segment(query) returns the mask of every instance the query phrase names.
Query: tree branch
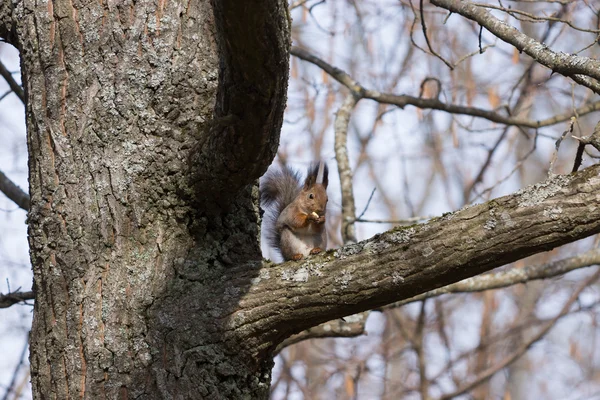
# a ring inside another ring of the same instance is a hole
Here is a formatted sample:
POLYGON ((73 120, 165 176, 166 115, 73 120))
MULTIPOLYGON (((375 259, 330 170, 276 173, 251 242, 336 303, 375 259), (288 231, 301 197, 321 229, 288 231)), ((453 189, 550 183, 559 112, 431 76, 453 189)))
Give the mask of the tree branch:
POLYGON ((345 319, 336 319, 311 328, 291 336, 278 345, 275 351, 276 354, 286 347, 308 339, 340 337, 354 337, 363 335, 365 332, 365 326, 368 313, 360 313, 343 318, 345 319))
POLYGON ((231 328, 254 335, 260 335, 274 346, 290 335, 326 321, 378 307, 415 296, 517 260, 600 232, 600 219, 597 214, 600 196, 600 164, 570 175, 557 176, 509 195, 481 204, 468 207, 421 225, 393 229, 370 239, 316 256, 300 262, 289 262, 279 265, 268 264, 259 271, 241 271, 236 268, 228 277, 233 285, 248 288, 229 320, 231 328))
POLYGON ((347 145, 348 127, 352 111, 361 98, 350 92, 344 100, 342 105, 336 114, 334 126, 335 134, 335 141, 334 145, 340 180, 342 204, 342 223, 341 230, 343 244, 356 243, 356 238, 354 222, 356 218, 356 214, 352 181, 352 173, 348 156, 347 145))
POLYGON ((29 300, 33 300, 35 297, 32 291, 26 292, 15 292, 4 294, 0 294, 0 308, 7 308, 15 304, 29 300))
POLYGON ((7 387, 2 400, 9 400, 12 391, 14 397, 12 398, 16 399, 20 397, 20 394, 14 389, 17 384, 17 379, 19 375, 20 370, 24 367, 27 354, 27 351, 29 347, 29 337, 30 336, 26 335, 26 340, 23 346, 19 357, 19 361, 16 366, 12 375, 11 380, 7 387))
POLYGON ((496 18, 484 8, 477 6, 466 1, 452 0, 431 0, 432 4, 463 16, 476 22, 485 28, 498 38, 514 46, 520 51, 524 52, 546 67, 565 76, 573 79, 577 82, 590 88, 599 94, 598 83, 587 80, 582 75, 590 77, 596 80, 600 80, 600 62, 589 57, 577 56, 551 50, 547 46, 524 34, 512 26, 496 18))
POLYGON ((233 195, 242 187, 258 179, 264 172, 273 159, 277 151, 285 106, 288 81, 290 34, 290 19, 286 1, 274 0, 255 2, 250 6, 245 2, 227 1, 212 1, 217 32, 220 62, 219 85, 212 124, 207 137, 193 163, 198 170, 193 182, 207 195, 207 187, 219 198, 233 195))
POLYGON ((583 158, 583 154, 586 145, 592 145, 596 150, 600 151, 600 122, 598 122, 595 127, 593 131, 589 136, 583 137, 572 137, 579 141, 579 143, 573 168, 571 172, 576 172, 580 166, 582 162, 583 158))
MULTIPOLYGON (((507 287, 531 281, 551 278, 562 275, 574 270, 600 264, 600 249, 595 248, 582 254, 564 259, 544 264, 527 266, 523 268, 513 268, 507 271, 481 275, 463 280, 380 308, 378 311, 383 311, 400 307, 407 304, 440 296, 444 294, 479 292, 507 287)), ((343 320, 330 321, 292 336, 278 346, 278 351, 285 347, 307 339, 331 337, 353 337, 363 335, 365 320, 360 324, 345 317, 345 324, 343 320)), ((366 316, 366 313, 360 313, 355 316, 366 316)))
POLYGON ((4 193, 8 198, 14 202, 21 208, 28 211, 30 206, 30 199, 28 194, 26 193, 10 180, 5 174, 0 171, 0 192, 4 193))
POLYGON ((365 88, 357 82, 345 72, 338 68, 331 65, 303 49, 293 46, 291 50, 291 54, 301 59, 309 62, 319 67, 340 83, 361 97, 366 98, 385 104, 395 105, 401 108, 410 105, 423 109, 432 109, 447 112, 453 114, 467 115, 486 119, 490 121, 507 125, 534 128, 539 128, 554 125, 568 120, 575 115, 581 116, 596 111, 600 110, 600 101, 588 104, 569 113, 561 114, 541 120, 531 120, 519 117, 505 116, 493 111, 444 103, 436 98, 424 98, 405 95, 397 95, 389 93, 383 93, 365 88))
POLYGON ((6 68, 2 62, 0 62, 0 73, 9 85, 11 89, 17 96, 21 100, 24 105, 25 103, 25 97, 23 88, 17 83, 10 72, 6 68))
POLYGON ((503 359, 498 364, 484 370, 471 381, 465 384, 452 393, 441 396, 439 400, 450 400, 465 393, 491 378, 495 374, 515 361, 519 358, 534 344, 545 336, 561 317, 565 315, 573 304, 578 298, 582 291, 600 277, 600 269, 581 284, 573 293, 564 305, 558 315, 549 321, 532 337, 528 340, 524 342, 514 351, 503 359))
POLYGON ((393 304, 388 305, 381 308, 382 311, 388 309, 395 308, 410 303, 439 296, 444 294, 478 292, 495 289, 503 288, 530 281, 550 278, 562 275, 574 270, 600 264, 600 249, 594 249, 582 254, 568 258, 544 264, 527 266, 523 268, 515 268, 505 271, 477 276, 412 297, 393 304))

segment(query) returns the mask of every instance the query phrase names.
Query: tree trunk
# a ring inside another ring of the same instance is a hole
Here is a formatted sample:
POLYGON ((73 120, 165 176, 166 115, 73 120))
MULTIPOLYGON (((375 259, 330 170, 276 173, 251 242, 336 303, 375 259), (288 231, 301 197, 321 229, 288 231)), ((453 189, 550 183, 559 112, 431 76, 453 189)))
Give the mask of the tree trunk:
POLYGON ((27 94, 27 116, 31 199, 33 204, 29 217, 29 237, 36 295, 31 342, 31 366, 34 399, 62 399, 267 398, 272 358, 253 359, 246 344, 236 340, 236 332, 226 331, 225 322, 243 292, 226 290, 222 277, 226 268, 262 258, 258 242, 260 225, 255 180, 274 156, 285 103, 287 69, 289 24, 285 2, 274 1, 252 6, 218 2, 223 9, 214 11, 209 1, 107 2, 55 1, 44 3, 26 1, 11 13, 23 19, 16 25, 27 94), (276 71, 254 46, 263 69, 251 69, 262 86, 236 88, 237 99, 229 100, 227 88, 217 85, 232 85, 240 74, 234 59, 254 56, 231 49, 227 34, 245 35, 248 46, 264 40, 277 58, 276 71), (241 169, 230 160, 204 158, 202 166, 194 156, 205 144, 226 146, 242 156, 242 167, 257 171, 237 178, 236 182, 191 182, 189 176, 207 176, 206 171, 214 170, 216 179, 223 163, 241 169), (213 118, 213 114, 238 121, 248 119, 234 101, 245 101, 243 90, 272 105, 253 114, 263 139, 254 141, 247 131, 248 144, 233 125, 213 118), (219 184, 232 188, 236 200, 212 196, 219 184), (249 21, 235 24, 233 12, 247 17, 249 21), (231 55, 219 65, 218 55, 231 55))

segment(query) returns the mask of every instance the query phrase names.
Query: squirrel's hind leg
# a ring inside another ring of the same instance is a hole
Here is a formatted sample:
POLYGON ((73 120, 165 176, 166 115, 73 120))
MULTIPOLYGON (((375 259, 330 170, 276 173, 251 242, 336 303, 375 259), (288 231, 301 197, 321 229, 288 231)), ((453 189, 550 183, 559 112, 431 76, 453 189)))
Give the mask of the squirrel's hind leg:
POLYGON ((310 247, 299 237, 293 232, 289 229, 282 229, 280 240, 280 250, 282 255, 285 260, 299 260, 308 255, 310 251, 310 247))

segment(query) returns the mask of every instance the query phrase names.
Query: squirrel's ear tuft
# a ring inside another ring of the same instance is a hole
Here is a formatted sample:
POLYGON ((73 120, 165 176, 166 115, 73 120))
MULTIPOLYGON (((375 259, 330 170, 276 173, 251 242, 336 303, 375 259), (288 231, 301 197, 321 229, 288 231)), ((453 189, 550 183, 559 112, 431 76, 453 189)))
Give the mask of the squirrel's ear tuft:
POLYGON ((313 164, 309 167, 308 172, 304 185, 304 189, 308 189, 316 184, 322 184, 326 189, 328 184, 328 169, 327 164, 323 162, 318 162, 320 163, 313 164))
POLYGON ((304 184, 303 189, 307 190, 308 189, 315 185, 317 176, 318 169, 318 165, 311 165, 308 170, 306 179, 305 180, 304 184))
POLYGON ((328 167, 326 163, 324 162, 320 162, 320 168, 319 172, 321 176, 317 175, 317 182, 322 184, 324 188, 327 188, 328 184, 328 167))

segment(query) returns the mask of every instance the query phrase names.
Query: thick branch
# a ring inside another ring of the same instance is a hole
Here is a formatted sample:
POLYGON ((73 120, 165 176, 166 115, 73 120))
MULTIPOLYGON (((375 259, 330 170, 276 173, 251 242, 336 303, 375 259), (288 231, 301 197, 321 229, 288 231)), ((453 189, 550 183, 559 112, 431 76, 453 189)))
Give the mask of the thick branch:
POLYGON ((415 296, 517 260, 600 232, 599 204, 600 200, 600 164, 576 173, 564 176, 554 176, 546 181, 526 188, 511 195, 459 210, 424 224, 394 229, 368 240, 298 262, 288 262, 280 265, 263 267, 257 278, 255 271, 252 277, 237 272, 229 279, 241 286, 252 278, 252 284, 239 303, 240 308, 229 321, 233 328, 245 328, 241 331, 265 335, 276 343, 289 335, 326 321, 378 307, 415 296))
MULTIPOLYGON (((529 55, 541 64, 565 76, 573 78, 582 75, 600 80, 600 62, 589 57, 577 56, 551 50, 547 46, 524 34, 512 26, 496 18, 484 8, 477 6, 466 1, 452 0, 431 0, 432 4, 461 15, 478 23, 497 37, 529 55)), ((588 86, 583 79, 575 79, 579 83, 588 86)), ((593 90, 597 91, 597 82, 593 82, 593 90)))
POLYGON ((532 128, 539 128, 554 125, 568 120, 575 115, 581 116, 596 111, 600 110, 600 101, 588 104, 569 113, 561 114, 541 120, 531 120, 519 117, 505 116, 493 111, 477 108, 444 103, 436 98, 423 98, 406 95, 397 95, 389 93, 383 93, 365 88, 350 77, 347 73, 302 49, 294 46, 291 50, 292 55, 316 65, 322 69, 340 83, 361 97, 366 98, 385 104, 395 105, 401 108, 411 105, 421 109, 432 109, 455 114, 466 115, 485 119, 510 126, 518 126, 532 128))
POLYGON ((228 196, 237 192, 239 188, 252 182, 262 175, 276 154, 286 101, 288 79, 290 36, 290 20, 285 0, 271 0, 262 2, 243 2, 229 0, 213 2, 220 61, 219 86, 211 129, 194 165, 199 171, 194 183, 207 194, 207 187, 218 197, 228 196))
MULTIPOLYGON (((379 311, 396 308, 411 303, 451 293, 461 293, 478 292, 502 288, 535 280, 546 279, 562 275, 574 270, 600 264, 600 249, 594 249, 582 254, 564 259, 544 264, 532 265, 521 268, 513 268, 507 271, 486 274, 470 278, 385 306, 379 309, 379 311)), ((352 337, 362 335, 364 331, 365 318, 360 324, 345 318, 346 322, 340 320, 330 321, 292 336, 279 345, 278 349, 294 344, 307 339, 331 337, 352 337)), ((357 316, 368 315, 365 313, 357 314, 357 316)))
POLYGON ((8 198, 14 202, 21 208, 28 211, 30 206, 30 199, 28 194, 26 193, 10 180, 5 174, 0 171, 0 192, 4 193, 8 198))

